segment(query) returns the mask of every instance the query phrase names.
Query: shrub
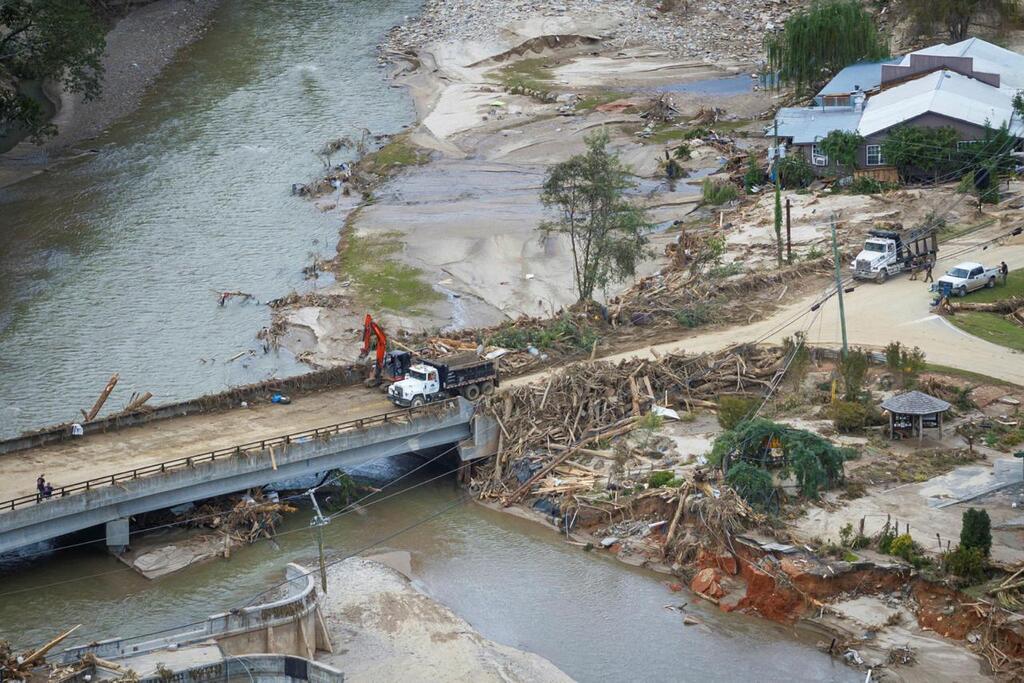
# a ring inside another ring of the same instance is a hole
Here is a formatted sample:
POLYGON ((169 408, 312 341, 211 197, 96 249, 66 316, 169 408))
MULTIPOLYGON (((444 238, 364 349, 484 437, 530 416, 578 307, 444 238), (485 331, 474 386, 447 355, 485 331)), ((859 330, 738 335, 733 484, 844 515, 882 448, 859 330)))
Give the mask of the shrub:
POLYGON ((695 328, 714 321, 714 309, 710 304, 701 302, 689 305, 678 310, 673 316, 679 324, 688 328, 695 328))
POLYGON ((960 536, 960 546, 967 548, 975 548, 981 551, 984 557, 988 558, 992 542, 990 518, 986 510, 969 508, 962 513, 962 528, 960 536))
POLYGON ((721 205, 727 203, 736 199, 738 195, 737 189, 730 183, 726 182, 716 181, 706 178, 702 184, 702 196, 704 203, 712 205, 721 205))
POLYGON ((917 554, 912 537, 908 534, 903 534, 894 538, 890 543, 888 553, 891 555, 902 558, 908 562, 912 562, 917 554))
POLYGON ((955 549, 943 555, 943 565, 946 571, 974 583, 983 580, 986 566, 985 556, 980 548, 958 545, 955 549))
POLYGON ((648 478, 648 486, 651 488, 660 488, 674 480, 674 474, 670 471, 653 471, 648 478))
POLYGON ((636 423, 638 428, 650 430, 657 430, 664 424, 664 418, 660 415, 654 412, 650 412, 646 414, 636 423))
POLYGON ((673 150, 672 155, 675 159, 686 161, 692 158, 692 151, 688 144, 683 144, 678 146, 673 150))
POLYGON ((894 341, 885 347, 886 363, 887 367, 903 387, 910 387, 915 384, 920 373, 924 371, 926 365, 924 352, 917 347, 910 349, 904 346, 898 341, 894 341))
POLYGON ((773 495, 774 487, 771 475, 764 468, 742 461, 731 466, 726 476, 726 483, 732 488, 745 500, 753 506, 763 509, 767 508, 773 495))
POLYGON ((786 375, 791 382, 794 390, 798 390, 806 375, 810 360, 810 355, 805 342, 805 332, 797 331, 793 336, 784 338, 782 344, 784 356, 789 359, 786 375))
POLYGON ((759 166, 757 160, 753 154, 748 157, 748 163, 746 171, 743 177, 745 191, 749 193, 754 186, 759 186, 763 184, 765 179, 765 175, 763 171, 759 166))
POLYGON ((749 419, 760 402, 760 399, 754 397, 731 395, 721 395, 718 400, 718 422, 723 429, 730 430, 734 428, 740 423, 749 419))
POLYGON ((873 406, 858 402, 837 400, 829 406, 829 414, 837 431, 844 433, 859 432, 869 425, 878 423, 879 415, 873 406))
POLYGON ((811 166, 804 157, 797 154, 794 154, 783 158, 776 163, 776 171, 781 186, 786 189, 799 189, 807 187, 816 178, 811 166))
POLYGON ((887 528, 879 535, 878 542, 878 548, 881 553, 890 554, 893 541, 897 538, 897 534, 887 528))
POLYGON ((839 371, 843 379, 844 391, 844 400, 849 401, 858 401, 862 398, 864 381, 869 365, 868 356, 863 350, 854 349, 847 352, 846 356, 840 360, 839 371))

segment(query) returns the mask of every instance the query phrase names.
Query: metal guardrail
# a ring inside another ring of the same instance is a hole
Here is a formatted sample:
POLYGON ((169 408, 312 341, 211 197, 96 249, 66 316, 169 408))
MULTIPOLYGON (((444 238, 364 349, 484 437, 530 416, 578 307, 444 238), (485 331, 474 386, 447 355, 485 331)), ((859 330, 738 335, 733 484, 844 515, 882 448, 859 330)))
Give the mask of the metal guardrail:
MULTIPOLYGON (((439 402, 411 408, 391 411, 367 417, 247 443, 153 464, 62 486, 53 490, 52 498, 64 497, 73 493, 109 486, 143 477, 186 468, 191 468, 198 464, 241 455, 254 450, 262 451, 268 448, 334 435, 392 421, 401 416, 409 416, 441 406, 458 405, 458 398, 450 398, 439 402)), ((31 494, 0 502, 0 510, 14 510, 19 507, 44 501, 39 494, 31 494)))

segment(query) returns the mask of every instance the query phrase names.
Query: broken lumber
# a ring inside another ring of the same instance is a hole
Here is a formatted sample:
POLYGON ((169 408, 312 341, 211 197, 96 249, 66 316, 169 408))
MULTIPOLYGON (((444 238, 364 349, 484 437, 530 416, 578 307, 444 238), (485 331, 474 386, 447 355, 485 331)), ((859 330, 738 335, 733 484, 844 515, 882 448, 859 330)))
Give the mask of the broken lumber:
POLYGON ((119 380, 119 373, 114 373, 109 380, 92 407, 88 412, 81 410, 85 422, 90 422, 96 417, 109 397, 119 380))

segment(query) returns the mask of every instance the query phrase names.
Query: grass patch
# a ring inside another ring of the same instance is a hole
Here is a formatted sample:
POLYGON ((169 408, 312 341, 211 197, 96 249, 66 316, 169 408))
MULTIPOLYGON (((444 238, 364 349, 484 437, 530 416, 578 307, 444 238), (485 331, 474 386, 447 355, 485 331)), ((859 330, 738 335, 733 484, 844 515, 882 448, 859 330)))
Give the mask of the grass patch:
POLYGON ((548 64, 550 60, 546 58, 531 58, 515 61, 487 74, 508 88, 518 88, 536 90, 546 90, 550 84, 552 77, 552 71, 548 64))
POLYGON ((361 236, 350 230, 340 244, 336 272, 339 280, 350 279, 361 302, 372 310, 388 310, 413 313, 418 311, 417 307, 440 299, 441 295, 421 278, 421 270, 396 261, 391 257, 402 249, 401 233, 391 232, 373 236, 361 236))
POLYGON ((378 175, 389 175, 404 167, 425 164, 429 159, 429 152, 411 143, 407 135, 403 134, 394 137, 380 149, 365 156, 359 163, 361 170, 378 175))
MULTIPOLYGON (((971 302, 986 303, 998 301, 1009 298, 1013 296, 1024 296, 1024 269, 1019 269, 1009 272, 1006 286, 1001 285, 1001 278, 997 279, 997 283, 995 287, 990 289, 984 288, 971 293, 963 299, 966 302, 971 302)), ((995 266, 999 264, 991 264, 995 266)))
POLYGON ((960 329, 968 333, 985 340, 1015 350, 1024 351, 1024 328, 1008 320, 1000 314, 974 311, 959 312, 946 318, 960 329))
POLYGON ((603 92, 591 93, 581 98, 576 105, 576 110, 587 110, 594 109, 598 106, 629 97, 628 93, 617 91, 601 91, 603 92))
POLYGON ((711 180, 712 179, 705 178, 702 184, 702 198, 704 203, 717 206, 733 201, 738 197, 738 190, 731 183, 711 180))

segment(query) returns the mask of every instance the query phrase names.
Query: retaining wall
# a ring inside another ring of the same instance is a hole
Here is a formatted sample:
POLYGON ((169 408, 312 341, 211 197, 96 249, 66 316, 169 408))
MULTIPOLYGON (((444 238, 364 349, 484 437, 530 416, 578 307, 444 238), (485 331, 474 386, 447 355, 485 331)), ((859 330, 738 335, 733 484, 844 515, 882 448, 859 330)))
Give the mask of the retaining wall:
POLYGON ((139 683, 193 683, 197 681, 235 683, 344 683, 343 673, 327 665, 304 658, 287 655, 261 654, 237 657, 231 656, 216 664, 199 665, 176 671, 169 677, 153 676, 139 679, 139 683))
POLYGON ((271 602, 209 616, 202 624, 188 630, 157 637, 139 638, 114 638, 64 650, 59 657, 64 664, 78 661, 85 653, 92 653, 101 659, 117 660, 172 647, 179 647, 215 640, 225 653, 236 656, 258 653, 263 654, 286 654, 312 658, 316 650, 331 652, 332 648, 319 608, 319 596, 316 585, 316 576, 300 565, 290 562, 285 569, 286 584, 282 588, 284 596, 271 602))

